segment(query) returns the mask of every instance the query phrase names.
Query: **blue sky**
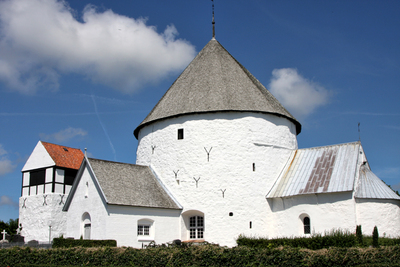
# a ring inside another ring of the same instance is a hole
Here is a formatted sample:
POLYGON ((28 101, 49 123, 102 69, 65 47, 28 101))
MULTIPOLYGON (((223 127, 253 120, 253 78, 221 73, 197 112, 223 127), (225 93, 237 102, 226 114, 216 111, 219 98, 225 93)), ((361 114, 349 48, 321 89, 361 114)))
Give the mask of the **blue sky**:
MULTIPOLYGON (((0 221, 18 217, 18 200, 21 193, 22 167, 39 140, 87 150, 91 157, 131 163, 135 163, 137 142, 132 132, 145 117, 181 72, 212 37, 212 1, 206 0, 91 1, 81 0, 58 2, 54 0, 2 0, 0 7, 0 221)), ((373 172, 394 188, 400 189, 400 104, 400 16, 400 1, 275 1, 255 0, 249 1, 215 0, 216 39, 279 99, 282 104, 302 123, 302 131, 298 136, 299 148, 330 145, 359 140, 358 122, 362 143, 373 172)))

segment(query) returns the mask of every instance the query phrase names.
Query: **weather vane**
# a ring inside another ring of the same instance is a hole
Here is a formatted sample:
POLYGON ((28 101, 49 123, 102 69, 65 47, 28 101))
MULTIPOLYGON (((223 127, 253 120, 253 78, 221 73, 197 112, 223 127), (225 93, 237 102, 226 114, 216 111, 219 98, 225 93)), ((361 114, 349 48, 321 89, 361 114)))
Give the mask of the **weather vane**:
POLYGON ((212 18, 213 32, 213 38, 215 38, 215 28, 214 13, 214 0, 212 0, 212 18))

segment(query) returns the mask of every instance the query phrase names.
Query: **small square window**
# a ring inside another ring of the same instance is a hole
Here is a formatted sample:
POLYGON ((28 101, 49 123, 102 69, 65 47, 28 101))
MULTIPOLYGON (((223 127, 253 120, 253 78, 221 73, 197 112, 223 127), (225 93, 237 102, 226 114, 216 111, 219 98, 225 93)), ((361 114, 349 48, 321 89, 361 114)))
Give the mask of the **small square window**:
POLYGON ((179 140, 184 139, 184 129, 178 129, 178 137, 177 135, 178 139, 179 140))

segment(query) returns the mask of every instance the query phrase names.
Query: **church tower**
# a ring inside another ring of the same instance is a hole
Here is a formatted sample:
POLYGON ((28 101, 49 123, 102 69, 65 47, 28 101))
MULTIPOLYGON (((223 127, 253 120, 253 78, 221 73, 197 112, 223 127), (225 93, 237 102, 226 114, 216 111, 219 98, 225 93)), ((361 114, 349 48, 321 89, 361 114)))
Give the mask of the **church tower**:
POLYGON ((268 215, 268 206, 265 197, 287 162, 291 152, 297 148, 297 135, 301 130, 301 125, 253 75, 236 60, 216 39, 212 38, 177 79, 141 124, 135 129, 134 134, 139 141, 137 151, 137 164, 150 166, 154 172, 171 193, 182 206, 181 240, 206 239, 209 243, 217 239, 220 244, 235 245, 232 234, 267 235, 268 215))
POLYGON ((80 149, 67 147, 45 142, 39 141, 27 161, 22 170, 22 190, 19 202, 19 221, 22 225, 22 234, 26 241, 33 240, 42 241, 47 241, 66 233, 66 215, 62 210, 84 156, 80 149))

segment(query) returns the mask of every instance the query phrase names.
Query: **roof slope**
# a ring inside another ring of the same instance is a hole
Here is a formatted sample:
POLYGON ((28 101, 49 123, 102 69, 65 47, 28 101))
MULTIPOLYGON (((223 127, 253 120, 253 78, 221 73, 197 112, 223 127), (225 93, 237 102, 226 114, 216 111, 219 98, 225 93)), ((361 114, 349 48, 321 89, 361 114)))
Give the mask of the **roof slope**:
POLYGON ((84 156, 83 152, 79 149, 63 146, 45 142, 41 141, 41 142, 50 156, 58 167, 61 167, 73 169, 79 169, 81 164, 84 157, 84 156))
POLYGON ((229 111, 246 111, 268 113, 285 117, 292 121, 296 126, 297 134, 301 132, 301 125, 257 79, 234 58, 218 41, 213 38, 199 53, 177 79, 153 109, 139 126, 135 129, 134 134, 136 139, 141 128, 150 123, 159 120, 181 115, 197 113, 229 111))
POLYGON ((181 209, 173 200, 163 188, 148 166, 144 166, 124 163, 114 162, 90 158, 88 160, 93 171, 105 195, 108 204, 125 205, 160 208, 181 209))
POLYGON ((364 164, 360 168, 360 174, 358 182, 357 190, 355 196, 357 198, 380 199, 393 199, 400 200, 400 197, 380 179, 364 164))
POLYGON ((289 162, 291 164, 285 168, 283 174, 278 179, 276 183, 268 194, 266 198, 286 197, 305 194, 326 193, 350 191, 354 190, 354 183, 356 175, 358 159, 361 146, 359 142, 313 148, 295 150, 289 162))

